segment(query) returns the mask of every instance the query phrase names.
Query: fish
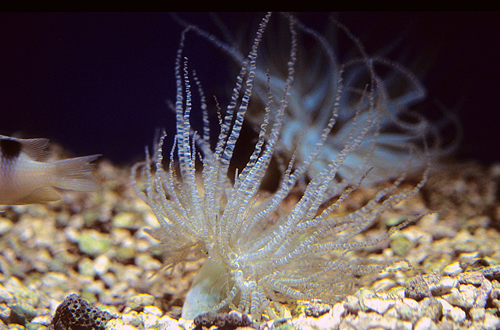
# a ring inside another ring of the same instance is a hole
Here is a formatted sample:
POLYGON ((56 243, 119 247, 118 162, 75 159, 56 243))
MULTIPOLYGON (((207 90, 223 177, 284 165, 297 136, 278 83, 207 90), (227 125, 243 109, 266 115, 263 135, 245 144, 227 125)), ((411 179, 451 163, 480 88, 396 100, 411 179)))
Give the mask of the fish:
POLYGON ((102 155, 98 154, 59 160, 51 160, 52 153, 48 151, 49 139, 45 138, 36 138, 24 139, 0 135, 0 205, 18 205, 44 203, 58 201, 61 197, 57 189, 91 192, 98 189, 98 183, 96 177, 91 173, 95 165, 90 163, 102 155))

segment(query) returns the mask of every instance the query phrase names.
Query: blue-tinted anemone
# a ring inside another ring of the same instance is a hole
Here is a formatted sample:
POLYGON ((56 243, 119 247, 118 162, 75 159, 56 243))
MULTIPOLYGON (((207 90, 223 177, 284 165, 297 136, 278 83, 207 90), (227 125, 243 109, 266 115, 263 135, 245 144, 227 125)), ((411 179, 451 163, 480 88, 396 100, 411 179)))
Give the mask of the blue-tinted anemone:
MULTIPOLYGON (((365 186, 395 178, 404 173, 421 174, 426 167, 429 156, 435 164, 456 149, 458 139, 443 148, 439 134, 439 127, 410 107, 426 99, 426 90, 417 77, 403 66, 380 56, 367 54, 359 40, 342 24, 331 19, 327 33, 321 33, 297 21, 297 63, 295 70, 294 83, 289 92, 288 105, 284 115, 282 131, 274 154, 286 163, 294 156, 297 163, 306 160, 310 152, 321 139, 322 131, 335 111, 335 125, 324 142, 324 147, 314 163, 308 168, 307 177, 311 178, 321 171, 339 154, 356 124, 353 119, 367 116, 368 109, 375 107, 380 115, 379 127, 371 132, 357 149, 346 158, 330 188, 332 195, 339 194, 345 187, 355 184, 360 176, 369 172, 361 184, 365 186), (349 58, 341 60, 336 48, 338 35, 344 33, 352 42, 349 58)), ((283 95, 287 74, 286 60, 289 49, 289 31, 283 28, 283 21, 271 25, 272 32, 267 34, 262 42, 253 95, 261 102, 255 101, 248 114, 248 121, 258 128, 270 93, 275 99, 283 95)), ((219 39, 214 35, 200 29, 195 30, 205 39, 221 49, 239 67, 244 61, 245 42, 236 42, 244 37, 230 35, 229 31, 221 22, 217 21, 225 38, 219 39)), ((286 20, 286 15, 281 15, 280 20, 286 20)))

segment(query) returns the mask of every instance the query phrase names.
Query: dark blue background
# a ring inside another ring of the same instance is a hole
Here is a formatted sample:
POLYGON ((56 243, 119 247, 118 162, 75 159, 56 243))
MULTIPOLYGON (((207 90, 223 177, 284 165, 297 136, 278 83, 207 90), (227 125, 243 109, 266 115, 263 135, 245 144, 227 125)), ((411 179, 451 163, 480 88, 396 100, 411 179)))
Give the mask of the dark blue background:
MULTIPOLYGON (((172 132, 173 118, 164 101, 175 97, 174 64, 181 28, 167 13, 0 13, 0 134, 11 135, 19 131, 29 136, 46 137, 61 144, 78 155, 100 153, 116 162, 127 163, 143 157, 144 146, 151 144, 155 127, 165 127, 172 132)), ((455 12, 451 13, 341 13, 336 17, 361 39, 370 54, 403 35, 403 39, 393 54, 402 54, 405 50, 422 65, 430 64, 429 70, 422 78, 429 91, 429 100, 438 100, 451 109, 458 108, 465 136, 457 157, 487 162, 500 161, 499 131, 500 127, 499 103, 500 71, 500 13, 482 13, 455 12)), ((222 98, 228 94, 223 83, 228 73, 224 68, 224 56, 201 41, 196 57, 189 59, 198 72, 208 95, 215 93, 222 98)), ((225 14, 220 17, 231 27, 251 25, 261 14, 225 14)), ((211 31, 216 31, 208 14, 187 13, 180 16, 211 31)), ((303 21, 321 30, 326 14, 300 14, 303 21)))

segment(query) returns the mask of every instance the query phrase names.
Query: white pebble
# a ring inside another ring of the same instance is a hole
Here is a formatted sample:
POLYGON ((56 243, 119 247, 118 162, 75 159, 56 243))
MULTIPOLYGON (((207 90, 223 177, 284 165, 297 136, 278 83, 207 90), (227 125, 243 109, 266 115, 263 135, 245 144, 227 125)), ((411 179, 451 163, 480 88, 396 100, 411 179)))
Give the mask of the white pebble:
POLYGON ((144 313, 154 315, 158 317, 161 317, 163 313, 158 307, 154 306, 145 306, 143 309, 143 311, 144 313))
POLYGON ((486 313, 484 318, 483 329, 486 330, 490 330, 499 329, 500 327, 500 318, 490 313, 486 313))
POLYGON ((463 270, 461 267, 459 262, 457 261, 455 261, 447 266, 443 269, 442 274, 445 275, 452 276, 452 277, 457 275, 463 272, 463 270))
POLYGON ((414 330, 432 330, 437 329, 437 327, 435 323, 428 317, 421 317, 416 323, 414 327, 414 330))
POLYGON ((100 276, 108 272, 109 269, 111 265, 111 263, 109 259, 105 254, 102 254, 95 258, 93 267, 96 274, 100 276))
POLYGON ((390 308, 391 308, 395 305, 395 301, 393 300, 386 300, 377 298, 373 298, 371 299, 365 299, 364 301, 364 305, 370 309, 382 315, 390 308))

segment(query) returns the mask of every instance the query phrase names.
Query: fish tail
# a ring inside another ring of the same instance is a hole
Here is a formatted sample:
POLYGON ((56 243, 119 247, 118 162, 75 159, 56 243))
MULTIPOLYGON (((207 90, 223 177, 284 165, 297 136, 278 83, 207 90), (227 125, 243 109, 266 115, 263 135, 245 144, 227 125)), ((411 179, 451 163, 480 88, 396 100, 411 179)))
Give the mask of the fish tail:
POLYGON ((102 155, 96 154, 97 155, 92 155, 67 159, 52 162, 55 166, 55 181, 54 186, 61 189, 80 191, 92 191, 97 190, 98 184, 96 179, 91 172, 93 169, 95 164, 90 163, 102 155))

